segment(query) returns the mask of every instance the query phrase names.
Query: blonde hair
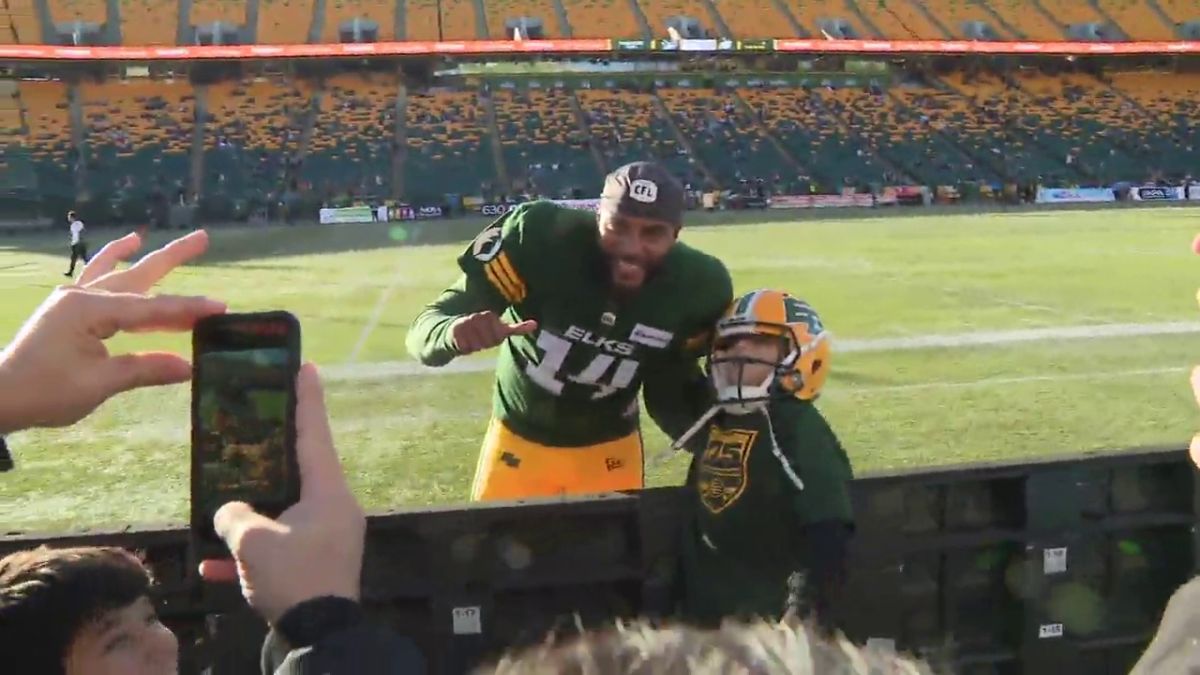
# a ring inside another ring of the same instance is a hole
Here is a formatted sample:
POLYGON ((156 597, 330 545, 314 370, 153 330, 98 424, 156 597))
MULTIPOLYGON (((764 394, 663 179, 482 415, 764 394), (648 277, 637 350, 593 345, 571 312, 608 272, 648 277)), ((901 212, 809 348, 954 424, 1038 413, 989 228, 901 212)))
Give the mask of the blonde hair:
POLYGON ((924 664, 901 657, 892 650, 875 645, 858 648, 841 635, 823 637, 810 626, 796 621, 739 623, 727 622, 715 630, 705 630, 682 625, 656 627, 642 620, 629 624, 618 623, 613 629, 585 634, 559 645, 548 644, 504 655, 497 663, 476 670, 475 675, 814 675, 930 675, 933 671, 924 664))

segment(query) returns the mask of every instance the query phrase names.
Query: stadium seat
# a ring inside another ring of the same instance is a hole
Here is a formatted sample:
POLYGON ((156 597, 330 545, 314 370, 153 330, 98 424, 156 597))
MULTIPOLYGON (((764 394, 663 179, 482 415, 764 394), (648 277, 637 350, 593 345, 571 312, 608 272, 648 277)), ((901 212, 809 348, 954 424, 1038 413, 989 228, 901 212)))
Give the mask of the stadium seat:
POLYGON ((130 45, 175 45, 177 41, 179 4, 168 0, 123 0, 121 5, 122 35, 123 43, 130 45))
POLYGON ((667 121, 659 115, 653 94, 627 91, 599 90, 579 90, 577 94, 587 116, 592 138, 603 156, 609 170, 633 161, 652 160, 663 163, 684 181, 700 185, 700 174, 686 150, 680 146, 667 121))
POLYGON ((418 41, 435 41, 440 39, 439 32, 439 6, 437 0, 405 0, 405 32, 404 39, 418 41))
POLYGON ((1176 37, 1173 27, 1166 24, 1152 11, 1146 5, 1145 0, 1098 0, 1099 5, 1118 25, 1132 40, 1169 40, 1176 37))
POLYGON ((732 96, 719 93, 711 89, 677 89, 659 89, 659 95, 672 115, 677 126, 691 142, 699 157, 725 187, 733 187, 743 180, 780 180, 793 173, 787 161, 766 137, 755 120, 739 107, 732 96))
MULTIPOLYGON (((644 34, 627 0, 560 0, 567 12, 574 38, 643 38, 644 34)), ((658 37, 665 37, 665 30, 658 37)))
POLYGON ((811 91, 791 88, 768 89, 744 88, 737 91, 804 168, 816 178, 812 181, 819 192, 840 192, 843 187, 885 183, 885 167, 875 159, 865 139, 856 135, 847 134, 839 128, 822 102, 822 98, 835 96, 832 90, 811 91))
POLYGON ((936 90, 925 87, 897 87, 887 92, 871 92, 858 88, 838 89, 825 95, 825 103, 832 113, 844 120, 863 137, 869 139, 872 151, 884 153, 924 185, 953 185, 963 182, 981 181, 990 184, 1002 183, 1001 176, 987 165, 966 157, 942 131, 945 124, 934 121, 923 100, 936 94, 936 90))
POLYGON ((286 162, 298 151, 305 118, 311 105, 311 85, 301 80, 289 81, 256 80, 242 83, 225 81, 207 87, 207 116, 205 124, 205 194, 222 194, 230 198, 261 198, 280 188, 284 180, 286 162))
MULTIPOLYGON (((1061 24, 1066 27, 1077 24, 1105 24, 1106 20, 1090 3, 1073 0, 1040 0, 1042 6, 1061 24)), ((1006 0, 991 0, 996 3, 1003 2, 1006 0)), ((1062 36, 1063 32, 1059 32, 1058 38, 1062 36)))
POLYGON ((1145 155, 1152 158, 1147 164, 1148 172, 1162 171, 1173 178, 1196 174, 1194 159, 1196 151, 1200 150, 1200 126, 1195 124, 1195 102, 1200 99, 1200 75, 1179 73, 1131 72, 1113 74, 1113 86, 1132 99, 1139 108, 1125 113, 1123 128, 1136 137, 1145 155))
POLYGON ((845 3, 837 0, 783 0, 804 31, 815 37, 825 36, 831 38, 871 37, 870 33, 859 23, 845 3), (834 30, 835 26, 845 27, 849 32, 834 30))
POLYGON ((84 138, 90 151, 88 174, 90 188, 97 194, 149 194, 156 186, 165 189, 183 185, 189 173, 189 155, 195 116, 195 105, 192 87, 187 81, 157 81, 145 79, 81 84, 80 90, 85 126, 84 138))
POLYGON ((1133 178, 1129 173, 1141 164, 1131 155, 1135 145, 1126 139, 1120 114, 1123 101, 1106 86, 1087 75, 1063 75, 1058 77, 1030 76, 1020 78, 1020 84, 1031 96, 1019 94, 1012 90, 1007 93, 1018 111, 1038 111, 1040 119, 1031 119, 1027 129, 1053 153, 1070 154, 1079 165, 1103 184, 1110 184, 1119 180, 1133 178))
POLYGON ((505 21, 518 18, 531 18, 541 20, 544 37, 562 37, 553 0, 488 0, 484 5, 490 39, 506 39, 509 35, 505 21))
POLYGON ((394 75, 368 74, 342 74, 326 80, 319 110, 303 166, 301 176, 320 192, 324 193, 324 186, 355 186, 361 194, 390 194, 392 150, 395 139, 395 107, 398 83, 394 75))
POLYGON ((986 26, 990 32, 986 36, 1001 39, 1015 39, 1016 37, 1003 28, 986 9, 971 0, 928 0, 927 7, 950 31, 955 38, 978 39, 982 36, 973 33, 971 27, 979 25, 986 26))
POLYGON ((509 178, 516 183, 530 186, 539 194, 555 197, 570 196, 575 189, 591 195, 601 183, 602 176, 588 148, 586 135, 578 128, 569 100, 572 95, 569 90, 531 91, 524 92, 500 91, 493 94, 498 128, 509 178))
POLYGON ((753 38, 796 37, 787 19, 777 8, 773 0, 711 0, 735 38, 753 38))
POLYGON ((857 3, 862 12, 882 33, 884 37, 892 39, 937 40, 948 39, 946 35, 924 14, 920 11, 908 0, 863 0, 857 3))
POLYGON ((259 20, 257 34, 257 42, 267 44, 296 44, 308 42, 309 30, 313 20, 315 0, 260 0, 259 20))
POLYGON ((472 40, 481 39, 485 36, 480 34, 478 27, 476 4, 474 0, 440 0, 441 21, 444 40, 472 40))
POLYGON ((491 133, 487 126, 485 109, 476 92, 439 91, 428 93, 408 92, 405 108, 407 151, 405 163, 405 188, 408 199, 418 202, 438 201, 448 192, 475 194, 486 184, 498 187, 493 156, 491 133))
POLYGON ((988 76, 976 76, 970 79, 956 73, 943 78, 956 90, 931 101, 941 118, 948 123, 947 129, 956 132, 956 142, 975 156, 1001 167, 1006 178, 1023 177, 1043 177, 1049 182, 1073 182, 1080 179, 1075 171, 1064 166, 1067 146, 1053 148, 1043 147, 1029 137, 1050 134, 1031 97, 1011 89, 1002 81, 988 76))
POLYGON ((642 0, 639 5, 649 25, 652 34, 656 37, 666 37, 668 33, 668 21, 674 17, 680 16, 693 18, 698 22, 702 30, 713 37, 717 37, 717 31, 712 23, 711 16, 707 10, 703 0, 642 0))
POLYGON ((3 11, 8 24, 8 30, 0 29, 0 44, 34 44, 43 42, 40 24, 36 15, 33 0, 8 0, 7 9, 3 11))
MULTIPOLYGON (((987 3, 995 13, 1016 30, 1023 34, 1024 39, 1049 41, 1065 39, 1065 35, 1060 26, 1040 12, 1026 0, 987 0, 987 3)), ((1067 0, 1076 5, 1084 5, 1087 3, 1077 0, 1067 0)))
POLYGON ((247 6, 245 0, 193 0, 191 7, 190 24, 194 26, 216 22, 228 23, 238 27, 246 23, 246 12, 247 6))
POLYGON ((17 84, 22 104, 26 112, 27 131, 26 142, 36 163, 39 182, 43 190, 70 193, 74 192, 73 165, 75 154, 72 149, 71 126, 66 85, 57 81, 22 81, 17 84))
POLYGON ((49 0, 50 14, 53 20, 57 23, 73 22, 77 21, 102 25, 106 22, 106 3, 99 0, 49 0))
POLYGON ((339 31, 342 24, 357 19, 366 19, 378 23, 378 39, 384 42, 395 38, 395 2, 382 0, 327 0, 324 24, 322 36, 322 42, 339 43, 339 31))
POLYGON ((1200 20, 1200 6, 1193 0, 1158 0, 1159 5, 1171 20, 1178 24, 1200 20))

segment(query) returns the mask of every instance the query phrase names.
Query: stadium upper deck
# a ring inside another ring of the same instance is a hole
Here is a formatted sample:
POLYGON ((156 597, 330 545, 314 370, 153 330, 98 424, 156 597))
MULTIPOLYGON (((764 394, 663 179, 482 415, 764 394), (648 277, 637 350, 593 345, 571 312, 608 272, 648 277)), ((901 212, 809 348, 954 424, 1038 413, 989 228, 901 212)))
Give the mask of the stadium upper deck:
POLYGON ((197 0, 189 4, 171 0, 125 0, 116 4, 101 0, 11 0, 0 8, 0 44, 34 44, 56 41, 55 31, 78 23, 117 27, 98 35, 117 35, 126 46, 191 43, 193 32, 184 27, 220 22, 236 28, 242 43, 344 42, 357 26, 364 40, 506 39, 520 25, 525 34, 559 37, 649 38, 666 36, 671 26, 693 36, 751 38, 792 37, 928 39, 1131 40, 1200 38, 1200 3, 1189 0, 949 0, 639 0, 632 3, 618 0, 333 0, 321 4, 310 0, 197 0))

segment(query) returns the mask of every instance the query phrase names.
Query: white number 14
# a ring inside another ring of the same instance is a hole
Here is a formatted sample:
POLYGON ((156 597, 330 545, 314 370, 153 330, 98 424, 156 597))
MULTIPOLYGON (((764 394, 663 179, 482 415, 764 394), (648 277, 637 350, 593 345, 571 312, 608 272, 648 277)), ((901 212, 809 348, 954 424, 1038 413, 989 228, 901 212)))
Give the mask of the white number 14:
MULTIPOLYGON (((598 389, 592 396, 593 400, 602 399, 630 385, 634 380, 638 367, 638 362, 630 359, 620 358, 601 353, 596 355, 587 367, 577 374, 566 376, 566 379, 576 383, 593 386, 598 389), (600 381, 610 370, 615 362, 618 365, 607 383, 600 381)), ((537 344, 545 353, 539 364, 529 364, 526 368, 526 374, 541 386, 556 395, 561 395, 565 383, 559 376, 559 372, 562 368, 573 343, 563 338, 543 330, 538 337, 537 344)))

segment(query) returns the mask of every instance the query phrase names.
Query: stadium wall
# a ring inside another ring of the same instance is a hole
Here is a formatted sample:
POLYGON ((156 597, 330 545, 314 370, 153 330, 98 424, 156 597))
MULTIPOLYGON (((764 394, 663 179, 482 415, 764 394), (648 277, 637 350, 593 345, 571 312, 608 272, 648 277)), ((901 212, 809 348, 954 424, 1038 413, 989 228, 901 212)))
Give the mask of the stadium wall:
MULTIPOLYGON (((1126 674, 1152 635, 1170 594, 1197 571, 1197 535, 1192 527, 1200 510, 1196 474, 1185 450, 1138 450, 1021 464, 988 464, 863 476, 851 487, 858 523, 847 592, 838 618, 852 638, 884 640, 962 673, 980 672, 1126 674)), ((601 628, 619 617, 670 615, 678 539, 687 497, 679 487, 591 498, 398 511, 369 517, 362 597, 375 616, 418 640, 436 673, 462 673, 509 647, 540 642, 549 630, 573 634, 576 623, 601 628)), ((181 634, 185 674, 211 663, 214 675, 255 672, 264 627, 245 606, 236 587, 194 586, 185 529, 166 528, 111 533, 0 537, 0 555, 33 546, 116 545, 141 550, 162 584, 157 593, 164 620, 181 634)))

